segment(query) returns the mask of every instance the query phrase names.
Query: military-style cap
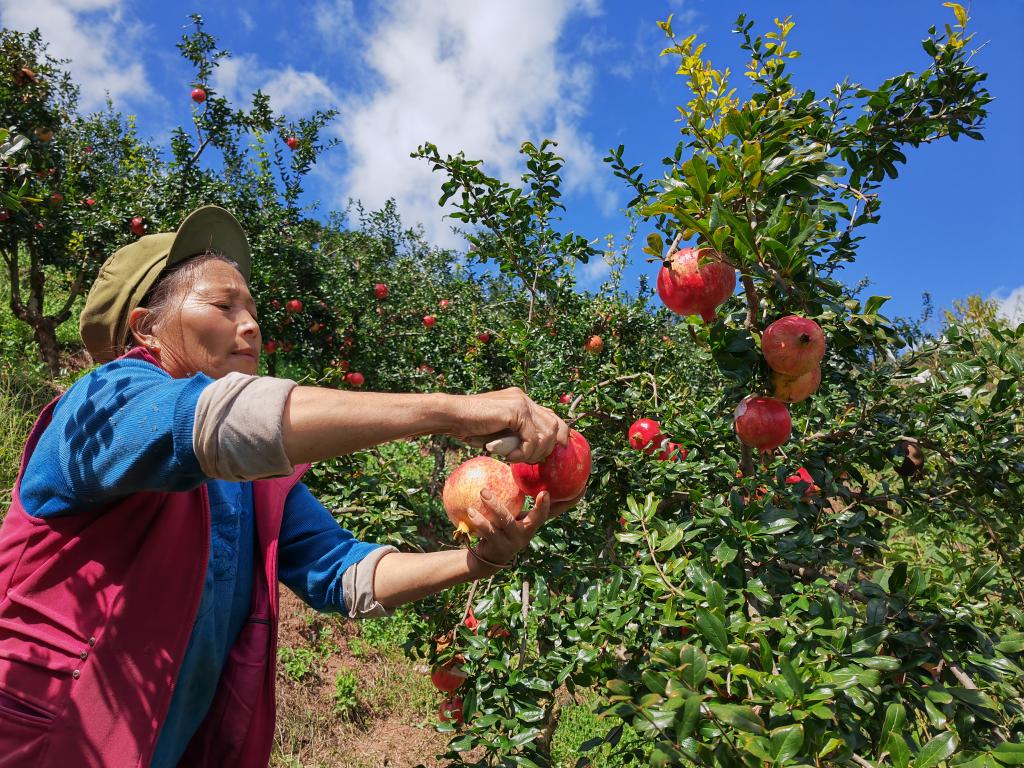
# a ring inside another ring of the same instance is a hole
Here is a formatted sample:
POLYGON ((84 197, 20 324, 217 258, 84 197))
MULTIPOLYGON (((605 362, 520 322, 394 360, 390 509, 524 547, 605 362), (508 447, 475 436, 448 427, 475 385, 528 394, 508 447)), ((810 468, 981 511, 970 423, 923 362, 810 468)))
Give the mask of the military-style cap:
POLYGON ((209 205, 193 211, 184 218, 176 232, 146 235, 116 251, 103 265, 88 295, 80 320, 80 336, 95 361, 105 363, 117 357, 128 336, 128 318, 165 268, 193 256, 211 251, 220 252, 237 263, 244 278, 249 281, 251 265, 251 253, 244 230, 233 215, 219 206, 209 205))

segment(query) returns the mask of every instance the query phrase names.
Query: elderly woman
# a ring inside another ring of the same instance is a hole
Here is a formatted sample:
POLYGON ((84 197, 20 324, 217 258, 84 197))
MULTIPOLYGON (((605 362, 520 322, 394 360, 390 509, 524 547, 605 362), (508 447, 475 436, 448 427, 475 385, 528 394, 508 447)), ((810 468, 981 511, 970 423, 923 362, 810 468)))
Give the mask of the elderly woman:
POLYGON ((521 442, 509 459, 536 463, 569 438, 566 423, 515 388, 478 395, 356 393, 298 386, 293 381, 257 376, 261 334, 248 284, 250 253, 242 227, 226 210, 210 205, 188 215, 176 232, 147 235, 114 253, 102 267, 81 315, 82 340, 100 365, 43 410, 27 441, 10 511, 0 532, 0 766, 267 766, 272 744, 279 579, 315 609, 371 617, 455 584, 491 575, 509 563, 545 521, 575 503, 552 506, 544 493, 520 520, 483 492, 474 520, 482 535, 474 548, 417 554, 355 540, 299 480, 309 463, 406 437, 443 433, 473 442, 512 432, 521 442))

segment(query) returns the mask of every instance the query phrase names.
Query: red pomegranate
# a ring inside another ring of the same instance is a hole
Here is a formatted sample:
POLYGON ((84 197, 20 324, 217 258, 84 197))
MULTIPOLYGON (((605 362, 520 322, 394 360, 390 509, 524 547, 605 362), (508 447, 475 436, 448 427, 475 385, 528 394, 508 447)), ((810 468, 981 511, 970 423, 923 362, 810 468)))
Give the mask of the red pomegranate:
POLYGON ((457 726, 463 725, 463 700, 457 696, 453 696, 443 701, 439 707, 439 718, 442 723, 452 722, 457 726))
POLYGON ((805 467, 800 466, 795 474, 786 478, 785 483, 790 485, 794 485, 802 483, 806 484, 806 488, 802 495, 805 499, 811 496, 820 489, 814 482, 813 478, 805 467))
POLYGON ((378 300, 382 300, 387 298, 389 294, 389 290, 387 285, 382 283, 376 283, 374 287, 374 295, 378 300))
POLYGON ((604 343, 602 338, 598 335, 592 335, 587 341, 584 346, 585 351, 592 354, 599 354, 604 348, 604 343))
POLYGON ((451 473, 442 489, 442 500, 446 513, 459 534, 477 534, 467 514, 471 506, 486 515, 486 508, 480 497, 480 492, 485 488, 512 513, 517 515, 521 512, 525 499, 525 494, 517 485, 509 465, 488 456, 479 456, 464 462, 451 473))
POLYGON ((720 255, 710 249, 683 248, 671 255, 659 272, 657 280, 658 295, 670 310, 684 316, 698 314, 709 324, 714 318, 716 309, 730 297, 735 289, 736 279, 734 268, 722 261, 720 255))
POLYGON ((657 458, 662 461, 674 460, 675 461, 682 461, 686 459, 688 454, 687 449, 680 444, 669 441, 660 451, 657 458))
POLYGON ((784 375, 794 377, 808 373, 823 360, 825 349, 825 339, 820 327, 814 320, 794 315, 790 315, 775 321, 765 329, 762 335, 762 353, 769 366, 775 371, 784 375))
POLYGON ((431 680, 435 687, 446 693, 452 694, 465 683, 467 676, 463 670, 452 662, 447 663, 449 664, 434 669, 431 675, 431 680))
POLYGON ((591 452, 589 444, 582 434, 575 430, 571 430, 567 446, 556 445, 551 454, 543 461, 537 464, 517 463, 512 465, 512 474, 517 485, 527 495, 535 497, 544 490, 548 490, 552 503, 576 498, 586 487, 591 470, 591 452))
POLYGON ((653 455, 658 450, 663 439, 659 422, 651 419, 642 418, 634 422, 628 430, 628 440, 631 447, 643 450, 649 455, 653 455))
POLYGON ((363 374, 356 372, 349 372, 344 377, 344 381, 354 388, 358 388, 363 386, 365 380, 363 374))
POLYGON ((817 390, 821 381, 821 369, 819 365, 815 365, 811 370, 799 376, 788 376, 776 372, 772 374, 773 396, 787 403, 794 403, 803 401, 817 390))
POLYGON ((789 438, 791 430, 791 421, 789 411, 785 404, 775 398, 757 395, 750 395, 742 400, 737 407, 735 417, 735 427, 738 437, 744 444, 763 452, 773 451, 789 438))
POLYGON ((436 324, 437 321, 435 315, 428 315, 423 317, 422 322, 425 327, 429 328, 433 328, 436 324))

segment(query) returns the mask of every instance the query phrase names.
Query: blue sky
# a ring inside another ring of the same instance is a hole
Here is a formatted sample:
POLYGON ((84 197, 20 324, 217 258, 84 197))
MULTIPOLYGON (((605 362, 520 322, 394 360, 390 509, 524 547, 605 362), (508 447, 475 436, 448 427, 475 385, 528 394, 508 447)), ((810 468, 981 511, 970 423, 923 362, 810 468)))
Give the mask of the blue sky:
MULTIPOLYGON (((119 110, 137 115, 141 131, 165 145, 171 127, 189 121, 191 73, 175 48, 193 10, 205 16, 206 27, 234 57, 221 67, 213 86, 244 103, 256 87, 268 92, 275 108, 295 118, 317 108, 337 107, 342 113, 329 129, 343 143, 327 155, 309 180, 309 199, 320 201, 321 213, 342 209, 353 196, 372 209, 394 196, 406 222, 421 221, 433 242, 459 248, 436 204, 441 178, 408 154, 424 140, 484 160, 488 170, 511 181, 518 177, 519 143, 555 137, 566 160, 566 227, 592 238, 624 234, 625 218, 620 210, 630 196, 602 161, 609 148, 624 143, 629 161, 643 164, 648 177, 661 174, 660 159, 672 151, 678 139, 675 105, 687 101, 683 80, 673 74, 674 63, 657 55, 666 41, 654 22, 674 13, 676 33, 698 32, 715 64, 732 68, 738 86, 745 61, 730 28, 742 10, 767 30, 774 17, 792 16, 797 25, 790 38, 804 56, 792 63, 796 85, 822 94, 845 76, 867 85, 928 64, 919 44, 930 24, 950 21, 951 11, 930 0, 841 2, 696 0, 515 0, 394 0, 385 4, 335 0, 176 3, 133 0, 0 0, 0 24, 22 30, 40 26, 53 54, 71 59, 70 69, 83 89, 83 107, 96 107, 108 92, 119 110)), ((1021 258, 1024 92, 1017 65, 1024 1, 983 0, 972 7, 974 46, 987 43, 976 59, 994 96, 983 142, 944 142, 910 151, 899 178, 882 186, 882 223, 865 230, 860 260, 846 272, 849 282, 870 278, 870 293, 893 295, 889 313, 917 317, 926 290, 940 309, 972 293, 995 298, 1024 320, 1024 263, 1021 258)), ((640 273, 656 273, 637 251, 625 275, 630 288, 640 273)), ((603 276, 600 262, 581 274, 583 286, 595 289, 603 276)))

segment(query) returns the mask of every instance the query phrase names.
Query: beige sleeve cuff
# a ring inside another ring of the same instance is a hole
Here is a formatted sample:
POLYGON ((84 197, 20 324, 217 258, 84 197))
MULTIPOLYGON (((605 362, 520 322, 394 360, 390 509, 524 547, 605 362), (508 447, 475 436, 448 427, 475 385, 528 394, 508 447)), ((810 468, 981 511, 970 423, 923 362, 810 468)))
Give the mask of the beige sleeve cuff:
POLYGON ((391 615, 394 609, 387 609, 376 600, 373 586, 376 567, 382 557, 389 553, 398 551, 394 546, 384 545, 372 551, 360 561, 348 567, 342 574, 342 586, 345 603, 349 618, 357 619, 372 618, 391 615))
POLYGON ((285 404, 296 382, 285 379, 253 376, 232 372, 215 381, 202 392, 197 403, 193 432, 193 447, 201 468, 208 477, 232 481, 241 481, 289 475, 295 470, 284 452, 282 422, 285 404))

